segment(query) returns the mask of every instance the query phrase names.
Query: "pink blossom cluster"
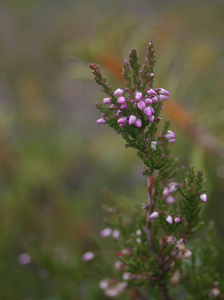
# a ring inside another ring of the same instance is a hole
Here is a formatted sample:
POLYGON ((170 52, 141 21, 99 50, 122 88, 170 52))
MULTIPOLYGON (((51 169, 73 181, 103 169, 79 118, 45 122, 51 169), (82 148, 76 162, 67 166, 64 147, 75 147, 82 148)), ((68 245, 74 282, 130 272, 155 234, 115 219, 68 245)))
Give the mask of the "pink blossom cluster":
MULTIPOLYGON (((103 103, 106 104, 110 104, 109 109, 117 110, 116 115, 118 119, 117 122, 121 128, 127 125, 134 125, 139 128, 142 126, 142 118, 138 116, 144 117, 144 115, 148 117, 149 121, 152 122, 155 120, 155 112, 152 105, 160 101, 164 101, 168 100, 169 92, 163 88, 153 89, 148 89, 144 95, 141 91, 136 91, 135 94, 129 93, 133 96, 125 98, 124 94, 127 90, 119 88, 113 93, 117 98, 117 103, 112 105, 111 98, 104 98, 103 103), (136 110, 136 114, 131 114, 131 113, 127 116, 120 116, 123 110, 128 110, 128 103, 131 103, 136 110)), ((96 120, 98 124, 104 124, 108 120, 104 116, 104 114, 102 114, 100 119, 96 120)), ((158 120, 161 120, 160 116, 158 120)), ((169 138, 172 139, 174 138, 169 138)))

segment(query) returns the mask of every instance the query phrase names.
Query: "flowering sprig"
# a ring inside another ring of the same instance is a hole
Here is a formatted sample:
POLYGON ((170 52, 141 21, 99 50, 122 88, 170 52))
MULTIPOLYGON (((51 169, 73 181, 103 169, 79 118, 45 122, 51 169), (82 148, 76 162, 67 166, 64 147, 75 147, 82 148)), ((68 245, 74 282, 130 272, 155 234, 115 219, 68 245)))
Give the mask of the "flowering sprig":
MULTIPOLYGON (((101 238, 112 236, 117 243, 115 267, 122 274, 117 278, 103 279, 100 283, 100 287, 108 297, 116 297, 125 291, 132 293, 132 299, 146 299, 150 294, 157 299, 174 299, 170 296, 169 289, 170 285, 180 283, 184 273, 182 266, 186 258, 191 260, 192 252, 186 246, 188 236, 199 229, 202 224, 200 213, 202 204, 207 201, 205 181, 201 170, 195 175, 192 165, 187 173, 184 166, 181 170, 181 183, 172 180, 178 173, 178 159, 170 155, 170 145, 176 141, 175 133, 169 129, 171 121, 166 121, 162 132, 158 133, 158 127, 161 120, 161 110, 163 110, 163 101, 167 101, 169 92, 163 88, 155 88, 153 84, 154 75, 155 53, 152 41, 150 40, 147 47, 146 59, 142 67, 139 62, 136 48, 129 53, 129 59, 124 61, 122 75, 125 81, 126 87, 119 87, 114 91, 101 71, 98 65, 92 62, 89 66, 95 76, 95 80, 107 95, 102 102, 95 105, 101 111, 101 118, 97 120, 97 124, 107 124, 123 137, 126 142, 125 147, 135 148, 139 157, 143 162, 145 167, 143 174, 148 178, 147 202, 142 205, 143 209, 139 207, 138 213, 131 216, 129 224, 123 224, 121 214, 116 220, 116 208, 113 213, 109 213, 108 227, 100 232, 101 238)), ((88 254, 84 255, 83 259, 96 256, 88 254)))

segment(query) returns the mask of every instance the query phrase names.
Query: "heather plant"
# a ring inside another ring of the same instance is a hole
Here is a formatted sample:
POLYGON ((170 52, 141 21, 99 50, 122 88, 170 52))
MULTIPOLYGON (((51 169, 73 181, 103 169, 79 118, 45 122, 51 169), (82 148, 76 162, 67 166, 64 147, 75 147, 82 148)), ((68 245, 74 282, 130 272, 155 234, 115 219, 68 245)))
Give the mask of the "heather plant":
MULTIPOLYGON (((143 175, 147 178, 148 183, 147 192, 147 201, 135 203, 134 208, 128 210, 123 207, 114 199, 111 206, 104 205, 104 210, 108 213, 107 227, 100 232, 101 240, 109 236, 115 242, 110 259, 115 259, 111 264, 116 272, 111 271, 111 276, 103 278, 99 283, 99 287, 107 297, 127 299, 199 299, 223 298, 224 286, 221 276, 215 269, 214 264, 216 253, 212 243, 214 232, 212 222, 208 227, 203 242, 199 239, 192 241, 188 243, 190 237, 202 227, 201 210, 203 205, 207 200, 204 177, 202 171, 195 172, 194 167, 178 169, 179 160, 170 154, 171 145, 175 142, 175 133, 169 129, 171 121, 162 122, 161 112, 163 108, 163 101, 167 101, 169 92, 163 88, 155 88, 153 82, 154 77, 155 51, 151 39, 147 47, 146 59, 142 67, 139 62, 137 52, 134 48, 129 54, 129 60, 124 60, 122 75, 125 81, 126 88, 119 88, 114 91, 101 71, 99 66, 94 63, 89 64, 96 81, 107 95, 102 104, 97 102, 96 106, 101 113, 101 118, 97 120, 97 124, 107 124, 125 139, 125 148, 134 148, 144 165, 143 175)), ((98 246, 96 252, 88 252, 83 255, 83 261, 98 259, 106 254, 98 246)))

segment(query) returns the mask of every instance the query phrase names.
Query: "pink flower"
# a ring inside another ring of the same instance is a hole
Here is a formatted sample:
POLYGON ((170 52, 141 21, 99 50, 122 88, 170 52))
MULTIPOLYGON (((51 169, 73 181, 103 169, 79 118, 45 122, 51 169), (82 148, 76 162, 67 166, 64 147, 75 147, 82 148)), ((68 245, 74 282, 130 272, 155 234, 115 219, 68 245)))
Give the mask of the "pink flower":
POLYGON ((145 100, 145 104, 148 105, 152 104, 153 102, 153 100, 149 98, 146 98, 145 100))
POLYGON ((120 124, 126 124, 127 122, 127 117, 121 117, 123 118, 118 119, 117 123, 120 124))
POLYGON ((149 106, 147 107, 143 110, 147 117, 150 117, 152 114, 151 106, 150 108, 149 106))
POLYGON ((158 97, 160 101, 164 101, 168 100, 168 97, 164 95, 161 95, 158 97))

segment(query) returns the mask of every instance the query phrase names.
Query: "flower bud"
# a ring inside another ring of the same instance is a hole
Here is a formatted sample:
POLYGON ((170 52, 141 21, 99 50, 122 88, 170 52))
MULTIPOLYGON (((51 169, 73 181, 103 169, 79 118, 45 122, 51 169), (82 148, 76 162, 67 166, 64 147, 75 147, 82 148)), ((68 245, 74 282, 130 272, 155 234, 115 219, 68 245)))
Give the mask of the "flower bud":
POLYGON ((127 109, 129 107, 125 104, 127 103, 125 103, 121 105, 120 108, 121 109, 127 109))
POLYGON ((86 262, 92 260, 95 256, 93 252, 87 252, 82 256, 82 260, 86 262))
POLYGON ((155 211, 150 215, 150 219, 157 218, 159 216, 159 212, 155 211))
POLYGON ((151 107, 147 106, 149 107, 147 107, 143 110, 147 117, 150 117, 152 114, 151 107))
POLYGON ((117 123, 120 124, 126 124, 127 122, 127 117, 121 117, 123 118, 118 119, 117 123))
POLYGON ((137 116, 131 115, 129 118, 129 125, 131 125, 135 123, 137 118, 135 117, 137 116))
POLYGON ((166 200, 166 202, 169 204, 173 204, 171 203, 175 202, 175 199, 171 196, 169 195, 166 200))
POLYGON ((99 285, 100 289, 103 289, 104 290, 108 288, 109 286, 109 281, 106 279, 104 279, 100 281, 99 285))
POLYGON ((145 108, 145 102, 141 100, 141 101, 138 102, 138 107, 141 111, 142 110, 145 108))
POLYGON ((159 93, 161 95, 169 95, 169 92, 166 90, 162 88, 159 88, 158 94, 159 93))
POLYGON ((174 220, 175 223, 181 222, 179 221, 181 220, 180 217, 176 217, 174 220))
POLYGON ((100 236, 103 238, 104 238, 111 235, 112 231, 110 228, 106 228, 100 232, 100 236))
POLYGON ((200 195, 200 199, 204 202, 208 201, 207 200, 207 195, 204 193, 200 195))
POLYGON ((120 235, 120 231, 115 229, 114 231, 113 229, 112 236, 113 238, 117 240, 119 239, 120 235))
POLYGON ((166 218, 166 221, 170 224, 174 223, 173 222, 173 220, 171 216, 169 214, 166 218))
POLYGON ((168 97, 164 95, 161 95, 157 98, 161 101, 165 101, 168 100, 168 97))
POLYGON ((152 123, 153 122, 155 118, 153 114, 150 118, 149 116, 149 121, 152 123))
POLYGON ((103 102, 105 104, 110 104, 111 102, 111 98, 107 98, 109 97, 105 98, 104 97, 103 102))
POLYGON ((159 98, 158 100, 158 97, 154 96, 152 99, 154 103, 158 102, 159 98))
POLYGON ((142 122, 141 119, 137 119, 135 122, 136 127, 140 128, 142 126, 142 122))
POLYGON ((117 101, 119 104, 124 104, 126 99, 125 98, 121 96, 121 97, 118 98, 117 101))
POLYGON ((115 96, 119 97, 123 95, 124 93, 124 91, 122 89, 118 88, 114 93, 115 96))
POLYGON ((146 98, 145 100, 145 104, 148 105, 152 104, 153 102, 153 100, 149 98, 146 98))
POLYGON ((116 114, 116 117, 119 117, 119 115, 121 111, 122 110, 118 110, 116 114))
POLYGON ((105 124, 106 122, 107 121, 103 118, 101 118, 97 120, 96 123, 99 124, 105 124))
POLYGON ((152 89, 151 89, 147 91, 148 94, 152 96, 155 96, 156 94, 156 92, 152 89))
POLYGON ((138 91, 135 93, 135 98, 137 101, 141 100, 142 96, 142 93, 138 91))
POLYGON ((211 293, 210 291, 211 296, 215 297, 219 296, 220 292, 220 291, 217 287, 213 287, 215 288, 212 288, 211 293))
POLYGON ((128 281, 131 277, 131 274, 133 274, 129 272, 125 272, 124 274, 123 272, 122 279, 126 281, 127 279, 128 281))
POLYGON ((151 144, 151 148, 154 152, 156 149, 157 141, 152 141, 151 144))

